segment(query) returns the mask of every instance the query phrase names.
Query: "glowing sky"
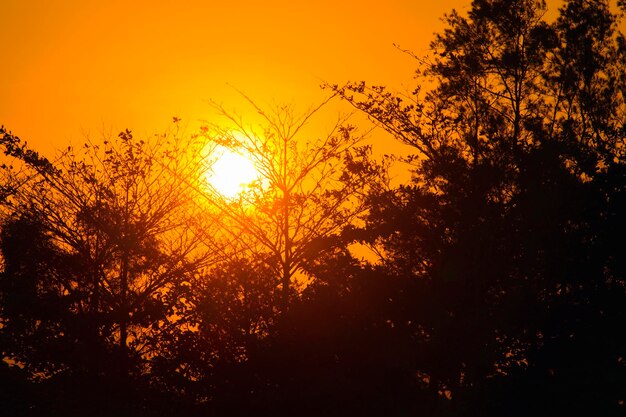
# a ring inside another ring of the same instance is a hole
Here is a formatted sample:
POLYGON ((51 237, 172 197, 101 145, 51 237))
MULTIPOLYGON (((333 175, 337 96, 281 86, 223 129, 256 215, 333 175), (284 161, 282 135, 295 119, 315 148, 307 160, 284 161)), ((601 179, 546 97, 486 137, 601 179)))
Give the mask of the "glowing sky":
POLYGON ((397 87, 412 86, 413 60, 393 47, 396 43, 419 54, 425 52, 433 33, 441 28, 440 17, 454 7, 465 10, 470 3, 457 0, 430 1, 414 0, 360 1, 320 0, 305 2, 290 0, 188 1, 0 0, 0 26, 3 30, 2 61, 0 68, 0 122, 35 147, 44 151, 82 141, 85 135, 100 137, 103 132, 117 132, 125 128, 133 129, 139 135, 156 133, 169 124, 174 116, 181 117, 193 129, 198 120, 212 117, 206 101, 211 99, 236 108, 242 103, 231 84, 262 103, 291 102, 304 109, 325 97, 319 86, 324 81, 335 83, 360 80, 397 87))

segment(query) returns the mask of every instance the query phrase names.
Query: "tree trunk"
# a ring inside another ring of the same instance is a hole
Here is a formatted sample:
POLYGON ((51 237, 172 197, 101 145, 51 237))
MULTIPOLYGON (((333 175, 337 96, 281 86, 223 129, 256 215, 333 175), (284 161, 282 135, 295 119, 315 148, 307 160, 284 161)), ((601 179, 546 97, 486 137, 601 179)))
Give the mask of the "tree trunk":
POLYGON ((285 311, 289 305, 291 284, 291 268, 292 264, 291 253, 291 238, 289 235, 289 191, 285 190, 284 193, 284 202, 283 213, 284 217, 283 222, 283 227, 284 243, 285 243, 282 269, 282 295, 283 311, 285 311))

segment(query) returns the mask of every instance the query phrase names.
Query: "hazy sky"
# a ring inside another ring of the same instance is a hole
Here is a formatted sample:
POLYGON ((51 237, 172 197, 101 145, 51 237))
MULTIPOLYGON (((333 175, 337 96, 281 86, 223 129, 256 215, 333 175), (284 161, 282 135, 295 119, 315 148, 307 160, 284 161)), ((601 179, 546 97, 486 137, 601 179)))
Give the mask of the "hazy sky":
POLYGON ((0 68, 0 122, 37 148, 45 150, 81 142, 86 134, 96 138, 103 132, 130 128, 142 136, 164 130, 174 116, 180 117, 194 128, 199 120, 213 117, 206 100, 212 99, 246 111, 231 84, 262 103, 292 102, 303 109, 318 102, 325 96, 318 86, 324 81, 340 83, 350 80, 361 80, 395 87, 412 86, 413 60, 393 47, 396 43, 419 54, 425 52, 434 31, 441 29, 440 16, 454 8, 465 10, 470 3, 457 0, 430 1, 416 0, 358 1, 324 0, 301 2, 292 0, 184 1, 0 0, 0 26, 3 30, 2 61, 0 68))

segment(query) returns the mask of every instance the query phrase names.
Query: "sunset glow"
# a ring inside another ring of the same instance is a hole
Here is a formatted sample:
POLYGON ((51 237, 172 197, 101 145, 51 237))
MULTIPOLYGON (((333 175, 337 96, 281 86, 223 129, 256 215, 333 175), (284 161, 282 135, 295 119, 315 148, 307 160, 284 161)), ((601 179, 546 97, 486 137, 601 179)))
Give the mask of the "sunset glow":
POLYGON ((223 196, 229 198, 233 198, 245 190, 247 186, 258 178, 259 174, 250 158, 222 147, 216 150, 217 158, 210 168, 207 172, 207 179, 210 185, 223 196))
POLYGON ((0 23, 5 33, 0 85, 0 416, 172 417, 177 416, 271 417, 536 416, 626 416, 626 117, 626 0, 489 0, 298 2, 284 0, 184 1, 0 0, 0 23))
POLYGON ((154 133, 166 128, 172 116, 178 116, 193 129, 199 125, 198 120, 210 118, 206 103, 210 98, 233 108, 242 107, 243 100, 234 93, 233 86, 258 100, 269 102, 290 102, 297 99, 304 107, 326 97, 319 87, 322 81, 341 82, 351 79, 370 79, 399 87, 412 77, 412 58, 393 47, 394 42, 414 51, 427 46, 431 35, 441 25, 439 18, 454 5, 463 5, 459 0, 447 0, 424 7, 418 2, 403 0, 381 7, 380 2, 345 3, 329 1, 302 4, 283 0, 219 2, 192 0, 179 5, 171 2, 123 1, 91 2, 72 0, 55 3, 6 0, 0 3, 0 22, 5 31, 17 35, 3 45, 3 52, 11 65, 0 66, 0 87, 3 93, 0 109, 4 124, 50 154, 70 140, 79 141, 86 135, 96 138, 102 133, 115 132, 128 128, 138 133, 154 133), (379 31, 362 30, 375 23, 379 31), (49 126, 55 126, 55 135, 49 135, 49 126))

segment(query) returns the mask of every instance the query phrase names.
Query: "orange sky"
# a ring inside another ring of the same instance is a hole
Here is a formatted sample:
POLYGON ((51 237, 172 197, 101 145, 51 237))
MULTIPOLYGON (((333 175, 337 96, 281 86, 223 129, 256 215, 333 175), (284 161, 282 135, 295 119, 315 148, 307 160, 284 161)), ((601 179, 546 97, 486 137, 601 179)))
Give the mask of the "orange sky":
POLYGON ((393 47, 394 42, 419 54, 425 52, 433 32, 441 28, 440 17, 454 7, 466 9, 470 1, 449 0, 437 1, 410 0, 362 1, 320 0, 305 3, 292 0, 186 1, 0 0, 0 25, 3 29, 2 64, 0 68, 0 122, 38 149, 48 152, 55 148, 82 142, 86 134, 96 139, 105 131, 117 132, 127 127, 145 136, 164 130, 174 116, 182 117, 192 131, 200 119, 211 119, 212 113, 205 101, 212 99, 245 111, 240 98, 229 85, 233 85, 261 103, 291 102, 303 110, 321 100, 325 94, 318 88, 322 81, 341 83, 350 80, 365 80, 398 88, 412 85, 413 60, 393 47))

